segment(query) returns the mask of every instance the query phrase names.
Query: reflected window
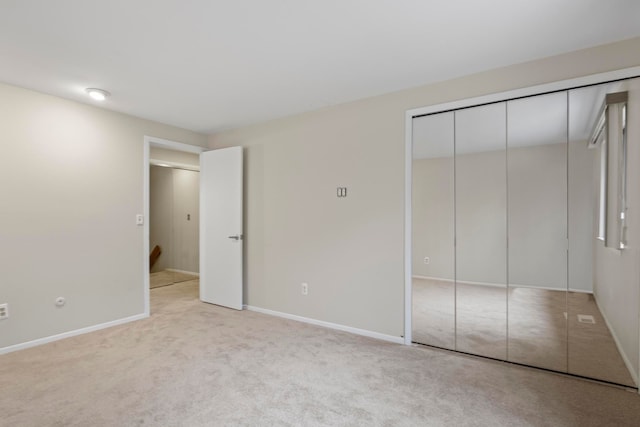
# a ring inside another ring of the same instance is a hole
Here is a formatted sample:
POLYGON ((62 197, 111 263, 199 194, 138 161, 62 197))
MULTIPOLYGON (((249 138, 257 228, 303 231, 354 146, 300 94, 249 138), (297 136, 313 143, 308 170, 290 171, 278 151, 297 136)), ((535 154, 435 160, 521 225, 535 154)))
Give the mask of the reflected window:
POLYGON ((598 219, 598 233, 597 238, 603 241, 605 240, 606 226, 606 200, 607 178, 607 141, 602 137, 600 142, 599 155, 600 159, 599 166, 600 173, 599 174, 599 196, 598 219))
POLYGON ((602 111, 595 126, 590 139, 590 146, 599 148, 599 159, 598 218, 597 238, 604 241, 606 247, 621 249, 626 248, 626 241, 627 177, 626 109, 627 97, 627 92, 607 93, 602 111))
MULTIPOLYGON (((619 171, 619 178, 620 182, 619 193, 619 225, 620 229, 619 240, 619 248, 623 250, 626 246, 626 233, 627 227, 626 222, 627 200, 627 132, 626 121, 627 107, 626 103, 621 106, 620 111, 621 115, 620 119, 621 123, 621 144, 619 162, 620 162, 619 171)), ((625 103, 626 101, 626 91, 625 94, 625 103)))

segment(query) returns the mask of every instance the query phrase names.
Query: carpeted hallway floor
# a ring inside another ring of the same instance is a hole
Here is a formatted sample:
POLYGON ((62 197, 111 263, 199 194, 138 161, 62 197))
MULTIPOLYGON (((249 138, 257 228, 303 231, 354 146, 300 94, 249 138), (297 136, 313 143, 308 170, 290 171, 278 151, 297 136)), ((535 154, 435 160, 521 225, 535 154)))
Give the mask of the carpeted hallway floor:
POLYGON ((198 276, 191 274, 181 272, 177 271, 167 270, 162 270, 150 274, 150 288, 153 289, 159 287, 165 286, 172 285, 176 283, 188 281, 193 280, 197 280, 198 276))
POLYGON ((507 364, 468 357, 428 348, 402 346, 247 311, 233 311, 197 301, 197 280, 152 290, 152 316, 148 319, 0 356, 0 376, 4 385, 0 398, 0 426, 17 426, 421 426, 637 426, 640 419, 640 396, 625 390, 507 364))

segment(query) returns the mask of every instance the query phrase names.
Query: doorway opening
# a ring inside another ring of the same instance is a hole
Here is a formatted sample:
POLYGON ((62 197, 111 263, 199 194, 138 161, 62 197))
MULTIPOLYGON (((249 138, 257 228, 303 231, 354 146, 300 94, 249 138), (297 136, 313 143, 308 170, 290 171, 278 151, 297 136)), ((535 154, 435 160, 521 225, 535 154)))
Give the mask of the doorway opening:
POLYGON ((199 275, 200 271, 199 250, 199 155, 204 149, 196 146, 145 136, 144 143, 144 282, 145 314, 150 315, 152 295, 166 301, 178 298, 199 299, 199 275))
POLYGON ((167 160, 174 156, 173 152, 166 153, 163 149, 152 148, 150 166, 150 209, 148 218, 150 230, 150 288, 153 289, 188 281, 198 281, 199 273, 199 160, 195 154, 179 153, 185 156, 190 155, 191 164, 178 165, 167 160))

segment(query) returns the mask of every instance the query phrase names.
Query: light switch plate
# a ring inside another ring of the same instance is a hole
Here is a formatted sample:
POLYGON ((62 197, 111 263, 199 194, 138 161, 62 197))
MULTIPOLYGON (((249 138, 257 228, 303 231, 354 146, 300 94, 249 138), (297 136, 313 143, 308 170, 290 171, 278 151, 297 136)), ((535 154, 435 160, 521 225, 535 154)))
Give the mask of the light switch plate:
POLYGON ((137 214, 136 217, 136 225, 143 225, 144 223, 144 216, 141 214, 137 214))

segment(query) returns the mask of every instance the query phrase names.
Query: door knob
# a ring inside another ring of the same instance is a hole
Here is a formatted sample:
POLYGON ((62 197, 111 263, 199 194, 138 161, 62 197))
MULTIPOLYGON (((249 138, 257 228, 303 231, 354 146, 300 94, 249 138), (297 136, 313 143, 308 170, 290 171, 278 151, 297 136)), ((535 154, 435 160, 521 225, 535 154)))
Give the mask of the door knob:
POLYGON ((241 234, 239 235, 230 236, 227 238, 232 239, 237 240, 235 241, 241 240, 243 239, 243 235, 241 234))

